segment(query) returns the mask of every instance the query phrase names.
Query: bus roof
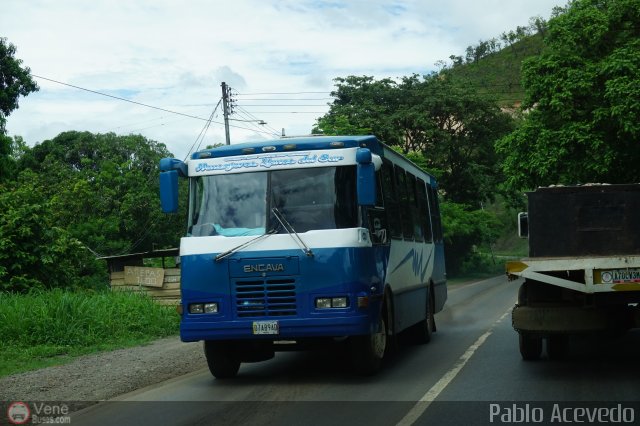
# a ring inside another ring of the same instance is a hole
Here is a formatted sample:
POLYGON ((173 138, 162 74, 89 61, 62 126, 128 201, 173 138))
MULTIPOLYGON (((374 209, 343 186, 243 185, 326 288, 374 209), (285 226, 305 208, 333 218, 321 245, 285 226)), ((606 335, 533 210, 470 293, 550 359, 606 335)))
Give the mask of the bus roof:
POLYGON ((374 135, 367 135, 365 136, 312 136, 292 138, 286 138, 227 145, 215 148, 203 150, 194 153, 191 158, 196 159, 225 157, 243 155, 251 153, 292 151, 317 150, 336 148, 342 148, 365 147, 370 149, 372 153, 382 155, 383 146, 374 135))

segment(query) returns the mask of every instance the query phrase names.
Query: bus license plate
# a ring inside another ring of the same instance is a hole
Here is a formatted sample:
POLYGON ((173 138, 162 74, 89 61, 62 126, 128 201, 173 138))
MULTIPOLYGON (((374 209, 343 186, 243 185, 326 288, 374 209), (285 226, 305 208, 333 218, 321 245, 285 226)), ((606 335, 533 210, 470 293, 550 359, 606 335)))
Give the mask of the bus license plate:
POLYGON ((253 335, 275 335, 279 334, 279 325, 278 321, 274 320, 275 321, 259 321, 253 322, 253 335))

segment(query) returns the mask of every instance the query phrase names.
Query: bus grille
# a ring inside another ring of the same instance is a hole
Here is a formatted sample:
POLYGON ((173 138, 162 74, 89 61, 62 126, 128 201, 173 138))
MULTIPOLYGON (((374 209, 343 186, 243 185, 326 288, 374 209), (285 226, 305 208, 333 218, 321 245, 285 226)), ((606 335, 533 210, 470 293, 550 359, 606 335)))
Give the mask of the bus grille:
POLYGON ((239 280, 235 282, 236 290, 236 312, 238 317, 272 317, 293 316, 297 314, 296 307, 296 284, 294 279, 255 279, 251 280, 239 280))

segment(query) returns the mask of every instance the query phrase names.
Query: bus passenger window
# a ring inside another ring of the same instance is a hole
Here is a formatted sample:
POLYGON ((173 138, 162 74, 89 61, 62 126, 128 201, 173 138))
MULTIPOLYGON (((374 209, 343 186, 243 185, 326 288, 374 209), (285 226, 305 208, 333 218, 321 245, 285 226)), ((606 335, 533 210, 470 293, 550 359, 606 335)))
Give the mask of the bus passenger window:
POLYGON ((423 233, 425 241, 429 242, 433 241, 433 236, 430 217, 429 212, 427 196, 425 182, 420 179, 417 179, 416 184, 416 190, 418 205, 419 216, 419 220, 423 233))
POLYGON ((395 167, 396 185, 399 191, 400 197, 400 213, 402 225, 402 233, 405 239, 409 240, 413 240, 413 224, 411 208, 407 188, 406 175, 404 170, 399 167, 395 167))
POLYGON ((390 236, 394 238, 402 238, 402 230, 400 218, 400 210, 398 193, 395 187, 393 168, 393 166, 389 161, 384 161, 382 168, 382 185, 385 209, 387 214, 390 236))
POLYGON ((437 191, 429 185, 427 187, 427 191, 429 199, 429 204, 431 219, 433 230, 433 238, 435 242, 441 242, 443 237, 440 216, 439 206, 437 198, 437 191))
POLYGON ((384 206, 382 185, 383 185, 382 179, 382 174, 381 170, 377 170, 375 174, 376 184, 376 202, 375 207, 383 208, 384 206))
POLYGON ((424 241, 424 237, 422 227, 420 221, 420 216, 418 207, 418 203, 416 191, 416 179, 414 175, 408 172, 406 174, 407 188, 409 207, 411 211, 412 226, 413 232, 413 237, 415 241, 424 241))

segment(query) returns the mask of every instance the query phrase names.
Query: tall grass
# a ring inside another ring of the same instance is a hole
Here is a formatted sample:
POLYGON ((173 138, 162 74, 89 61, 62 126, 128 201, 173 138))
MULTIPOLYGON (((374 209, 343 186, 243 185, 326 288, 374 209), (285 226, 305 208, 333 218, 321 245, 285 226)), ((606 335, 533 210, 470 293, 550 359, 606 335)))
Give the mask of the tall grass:
POLYGON ((76 292, 57 289, 49 291, 40 291, 23 294, 0 293, 0 376, 58 362, 70 356, 111 348, 127 346, 178 333, 179 318, 174 308, 159 305, 147 296, 134 293, 105 291, 99 292, 80 291, 76 292))

